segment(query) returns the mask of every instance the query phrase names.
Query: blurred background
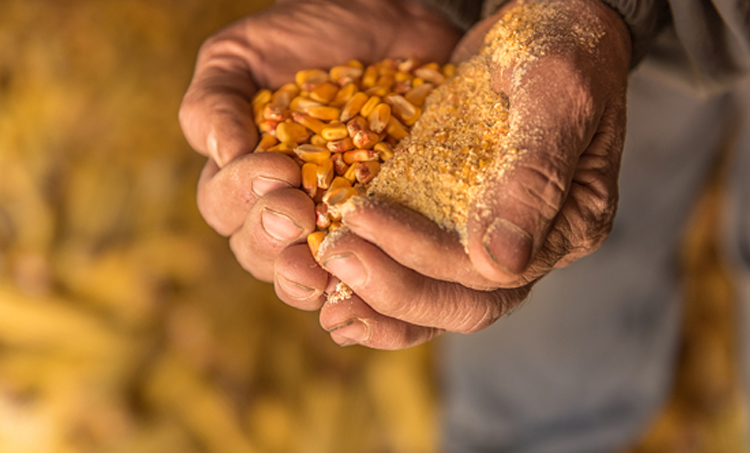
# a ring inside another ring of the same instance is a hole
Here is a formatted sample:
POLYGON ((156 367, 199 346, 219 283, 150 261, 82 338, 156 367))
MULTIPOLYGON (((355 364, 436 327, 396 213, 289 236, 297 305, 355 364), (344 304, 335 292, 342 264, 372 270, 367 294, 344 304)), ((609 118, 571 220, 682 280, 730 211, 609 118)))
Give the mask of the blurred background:
MULTIPOLYGON (((1 0, 0 5, 0 452, 17 453, 152 453, 337 452, 417 453, 438 451, 439 386, 434 371, 436 343, 397 353, 337 347, 319 327, 316 313, 298 312, 277 301, 271 286, 256 281, 237 265, 225 241, 204 224, 194 204, 195 186, 204 159, 191 151, 182 137, 176 118, 180 100, 189 82, 198 46, 207 36, 232 21, 269 5, 271 1, 201 0, 1 0)), ((711 236, 721 196, 721 167, 697 207, 682 258, 687 296, 682 350, 671 400, 631 452, 745 452, 747 417, 738 383, 732 317, 734 298, 711 236)))

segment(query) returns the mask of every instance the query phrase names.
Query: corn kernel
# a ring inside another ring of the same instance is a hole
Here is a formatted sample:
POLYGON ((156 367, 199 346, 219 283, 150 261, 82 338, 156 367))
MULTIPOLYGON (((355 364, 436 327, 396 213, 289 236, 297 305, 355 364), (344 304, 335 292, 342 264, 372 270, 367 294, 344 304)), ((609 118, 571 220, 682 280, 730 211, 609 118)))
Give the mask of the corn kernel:
POLYGON ((446 78, 439 72, 437 68, 430 66, 426 65, 421 67, 414 70, 414 74, 425 81, 431 83, 435 85, 439 85, 443 83, 446 78))
POLYGON ((350 100, 346 104, 343 108, 340 117, 340 121, 345 122, 349 121, 352 118, 357 115, 368 100, 368 97, 365 93, 359 92, 354 94, 350 100))
POLYGON ((455 65, 451 63, 447 63, 442 67, 441 71, 442 75, 446 78, 450 78, 454 76, 456 72, 457 69, 455 65))
POLYGON ((303 164, 301 171, 302 187, 305 192, 312 198, 314 198, 317 192, 317 173, 318 165, 314 163, 308 163, 303 164))
POLYGON ((263 134, 256 147, 254 152, 265 152, 270 148, 278 143, 278 141, 275 137, 270 134, 263 134))
POLYGON ((347 129, 349 137, 353 137, 359 132, 366 129, 368 127, 368 123, 362 116, 356 116, 350 120, 346 124, 347 129))
POLYGON ((328 214, 328 204, 321 202, 316 205, 316 227, 320 230, 324 230, 330 226, 331 220, 328 214))
POLYGON ((328 140, 340 140, 348 136, 348 132, 346 126, 342 124, 337 124, 339 125, 329 126, 323 129, 320 133, 322 137, 328 140))
POLYGON ((378 142, 380 137, 375 133, 371 131, 367 130, 362 130, 358 132, 352 137, 352 141, 355 147, 361 149, 370 149, 378 142))
POLYGON ((355 148, 351 138, 347 136, 343 139, 332 141, 327 142, 326 147, 333 153, 339 153, 351 150, 355 148))
POLYGON ((349 167, 344 161, 342 153, 335 153, 330 158, 333 163, 334 167, 334 171, 336 175, 340 176, 345 174, 349 167))
POLYGON ((322 120, 327 121, 338 119, 341 113, 340 109, 334 107, 324 106, 312 106, 307 109, 307 113, 314 118, 322 120))
POLYGON ((296 96, 291 102, 289 106, 289 110, 293 112, 298 112, 307 113, 308 108, 315 106, 323 106, 320 103, 307 98, 300 96, 296 96))
POLYGON ((267 89, 262 89, 255 94, 252 99, 252 105, 264 105, 270 102, 272 98, 272 92, 267 89))
POLYGON ((385 130, 391 115, 391 109, 389 105, 384 103, 379 103, 375 108, 368 118, 369 122, 369 126, 371 130, 377 133, 380 133, 385 130))
POLYGON ((328 140, 317 134, 314 134, 310 139, 310 144, 324 147, 328 144, 328 140))
POLYGON ((303 144, 294 148, 294 152, 299 158, 308 163, 320 164, 324 159, 329 159, 331 154, 329 150, 320 146, 309 144, 303 144))
POLYGON ((392 115, 387 126, 386 130, 388 134, 398 141, 402 140, 408 136, 408 132, 404 126, 392 115))
POLYGON ((354 67, 364 70, 364 65, 359 61, 355 59, 351 59, 353 60, 349 60, 346 64, 347 66, 354 67))
POLYGON ((338 85, 328 81, 322 83, 313 89, 310 93, 310 99, 326 104, 330 102, 336 95, 339 89, 338 85))
POLYGON ((298 123, 318 134, 326 127, 326 124, 319 120, 310 116, 309 114, 298 112, 292 113, 292 118, 298 123))
POLYGON ((368 184, 379 172, 381 167, 380 163, 375 160, 371 161, 367 161, 356 164, 356 168, 355 173, 356 180, 362 184, 368 184))
POLYGON ((386 161, 393 157, 394 153, 393 148, 389 144, 382 142, 375 144, 374 149, 378 154, 378 158, 384 161, 386 161))
POLYGON ((346 105, 353 96, 358 92, 358 86, 354 83, 347 83, 339 90, 334 98, 330 103, 330 106, 340 108, 346 105))
POLYGON ((295 76, 295 81, 297 86, 306 91, 310 91, 322 83, 328 81, 328 72, 318 69, 311 69, 307 70, 298 71, 295 76))
POLYGON ((363 75, 362 80, 360 85, 362 89, 367 89, 373 87, 379 75, 379 71, 377 67, 373 66, 368 66, 363 75))
POLYGON ((276 129, 276 136, 280 142, 288 142, 305 143, 309 138, 311 134, 308 131, 303 125, 289 121, 286 121, 279 124, 276 129))
POLYGON ((361 77, 363 73, 363 69, 351 66, 345 65, 343 66, 336 66, 332 68, 329 72, 330 80, 336 83, 343 79, 350 80, 355 80, 361 77))
POLYGON ((296 156, 294 150, 298 143, 292 142, 282 142, 278 144, 269 148, 266 152, 277 152, 291 156, 296 156))
POLYGON ((366 161, 377 159, 378 153, 373 150, 358 149, 358 150, 349 151, 344 153, 343 156, 344 162, 348 164, 353 164, 366 161))
POLYGON ((419 66, 419 61, 415 58, 410 58, 401 62, 397 66, 398 71, 405 73, 409 73, 419 66))
POLYGON ((328 197, 326 202, 330 208, 341 204, 345 202, 353 196, 357 195, 357 189, 350 187, 343 187, 333 191, 328 197))
POLYGON ((332 159, 328 158, 329 159, 323 159, 317 168, 317 184, 319 188, 323 189, 327 189, 332 181, 334 176, 334 171, 332 159))
POLYGON ((327 233, 323 231, 317 231, 308 235, 307 242, 313 257, 318 261, 318 254, 320 246, 327 235, 327 233))
POLYGON ((421 109, 412 104, 402 96, 395 94, 390 94, 384 99, 392 108, 392 113, 407 126, 412 126, 421 115, 421 109))
POLYGON ((371 96, 363 106, 360 111, 361 116, 367 118, 377 105, 381 102, 381 98, 378 96, 371 96))

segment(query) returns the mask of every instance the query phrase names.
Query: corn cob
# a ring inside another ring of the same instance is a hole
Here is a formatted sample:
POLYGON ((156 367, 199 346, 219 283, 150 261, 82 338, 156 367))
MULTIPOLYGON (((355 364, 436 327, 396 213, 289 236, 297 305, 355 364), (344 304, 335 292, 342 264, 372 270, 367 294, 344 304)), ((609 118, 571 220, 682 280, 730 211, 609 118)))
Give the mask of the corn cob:
POLYGON ((325 71, 320 69, 300 70, 295 77, 295 82, 284 85, 278 91, 260 90, 252 101, 255 122, 263 134, 255 152, 279 152, 295 157, 301 166, 302 183, 301 188, 316 201, 316 223, 318 230, 310 235, 308 243, 316 260, 319 246, 327 233, 340 226, 341 217, 336 208, 356 194, 378 174, 382 162, 393 157, 395 145, 409 134, 409 130, 421 114, 424 100, 437 85, 455 73, 455 67, 449 64, 441 67, 436 62, 422 65, 414 58, 405 60, 387 59, 368 66, 353 60, 325 71))

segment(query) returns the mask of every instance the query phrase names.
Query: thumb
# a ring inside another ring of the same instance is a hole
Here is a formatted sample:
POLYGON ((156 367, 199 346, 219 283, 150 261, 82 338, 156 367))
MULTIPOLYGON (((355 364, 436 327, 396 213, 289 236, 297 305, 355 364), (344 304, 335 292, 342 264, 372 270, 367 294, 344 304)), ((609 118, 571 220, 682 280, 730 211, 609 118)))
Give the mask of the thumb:
MULTIPOLYGON (((580 83, 581 78, 572 64, 564 59, 547 59, 543 64, 528 68, 512 83, 499 88, 506 88, 510 96, 509 135, 498 151, 502 155, 491 177, 485 180, 474 203, 467 226, 468 240, 467 249, 473 265, 483 276, 501 285, 514 286, 527 283, 546 273, 556 263, 546 262, 534 267, 533 273, 528 271, 537 258, 546 241, 551 227, 565 204, 578 163, 593 135, 597 118, 601 116, 585 83, 580 83)), ((550 256, 545 253, 544 260, 549 262, 550 256)), ((501 80, 495 85, 504 85, 501 80)), ((562 255, 553 258, 556 262, 562 255)))

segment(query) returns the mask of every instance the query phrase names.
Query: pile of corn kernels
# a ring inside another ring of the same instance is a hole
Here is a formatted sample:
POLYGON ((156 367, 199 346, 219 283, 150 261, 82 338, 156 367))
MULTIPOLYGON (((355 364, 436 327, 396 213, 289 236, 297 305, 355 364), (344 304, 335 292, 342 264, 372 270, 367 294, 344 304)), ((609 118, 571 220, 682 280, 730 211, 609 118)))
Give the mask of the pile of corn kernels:
POLYGON ((295 77, 295 82, 284 85, 274 92, 262 89, 253 98, 254 120, 262 136, 254 152, 279 152, 294 158, 301 168, 301 187, 316 203, 316 231, 308 236, 308 243, 314 256, 326 235, 341 225, 340 206, 379 174, 381 163, 393 157, 395 145, 409 135, 410 129, 421 115, 426 97, 438 86, 456 73, 456 67, 450 63, 440 67, 436 62, 422 65, 415 59, 398 60, 386 59, 366 67, 356 59, 328 70, 312 69, 299 71, 295 77))

